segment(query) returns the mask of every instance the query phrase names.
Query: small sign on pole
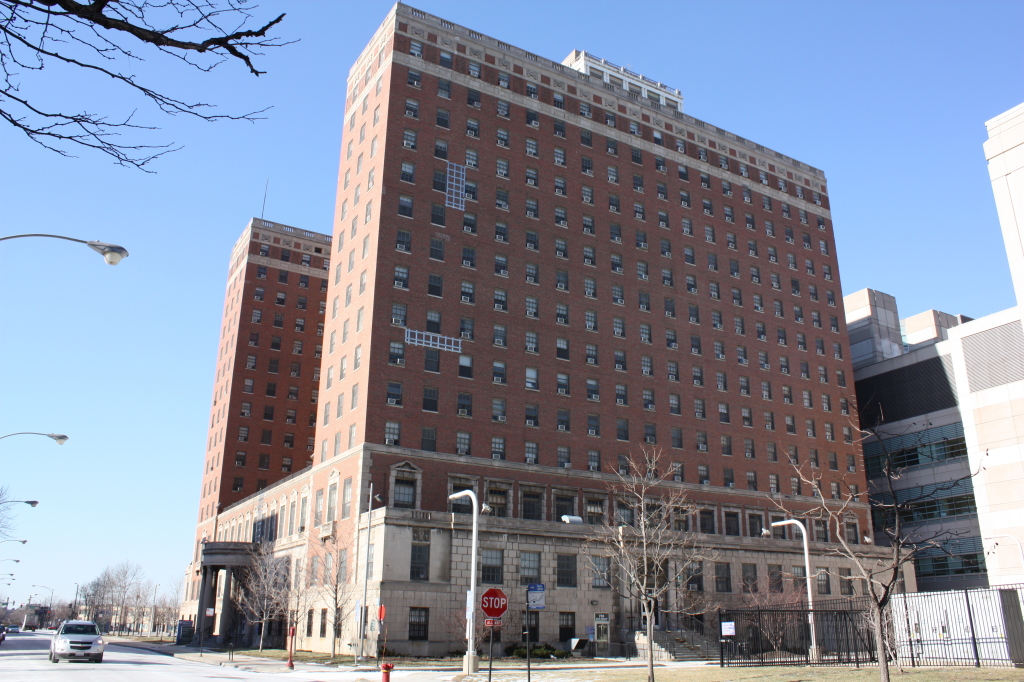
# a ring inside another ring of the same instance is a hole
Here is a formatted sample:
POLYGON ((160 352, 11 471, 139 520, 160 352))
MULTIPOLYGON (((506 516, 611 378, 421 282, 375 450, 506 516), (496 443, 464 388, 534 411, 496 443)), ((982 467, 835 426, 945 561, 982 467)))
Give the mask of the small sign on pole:
POLYGON ((527 610, 544 610, 546 603, 545 594, 545 584, 529 584, 527 588, 527 610))
POLYGON ((487 618, 484 622, 485 627, 501 627, 501 618, 487 618))
POLYGON ((735 621, 725 621, 721 623, 722 636, 735 636, 736 633, 735 628, 735 621))
POLYGON ((213 617, 215 614, 215 608, 213 607, 210 607, 206 608, 206 616, 209 617, 213 617))

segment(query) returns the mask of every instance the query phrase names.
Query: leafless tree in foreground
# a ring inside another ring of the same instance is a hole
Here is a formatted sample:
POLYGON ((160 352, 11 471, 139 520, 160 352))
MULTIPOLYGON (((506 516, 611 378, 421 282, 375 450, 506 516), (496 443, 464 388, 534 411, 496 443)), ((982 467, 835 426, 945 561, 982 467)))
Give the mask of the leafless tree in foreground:
MULTIPOLYGON (((673 474, 658 448, 644 447, 638 457, 630 458, 627 472, 620 474, 611 491, 617 508, 604 515, 603 522, 592 531, 587 539, 590 568, 598 579, 604 579, 623 599, 638 603, 645 622, 647 639, 647 680, 654 682, 654 622, 659 603, 665 603, 665 598, 674 586, 686 584, 695 571, 701 570, 704 562, 713 560, 714 550, 705 545, 703 536, 689 531, 689 520, 697 510, 696 505, 689 501, 684 490, 673 481, 673 474)), ((700 598, 677 601, 670 609, 686 615, 701 614, 707 609, 700 598)))
POLYGON ((265 634, 269 623, 286 613, 288 593, 288 558, 281 556, 275 556, 272 542, 255 543, 250 552, 250 564, 242 570, 242 576, 234 595, 234 603, 246 616, 249 622, 260 624, 259 651, 263 650, 265 634))
POLYGON ((227 60, 240 62, 255 76, 261 75, 252 60, 262 49, 286 44, 267 33, 283 20, 284 13, 256 28, 247 28, 254 8, 244 0, 95 0, 86 3, 73 0, 0 0, 0 118, 39 144, 66 157, 76 144, 109 155, 120 165, 142 169, 155 158, 176 149, 172 144, 148 145, 122 139, 124 134, 155 128, 135 122, 135 112, 113 119, 104 114, 80 110, 73 102, 55 103, 52 93, 30 92, 23 88, 24 75, 51 67, 71 67, 126 88, 168 115, 184 114, 208 121, 227 119, 255 121, 260 111, 238 115, 210 113, 211 105, 177 99, 141 82, 132 71, 144 60, 147 52, 159 51, 205 73, 227 60))
POLYGON ((815 537, 818 525, 822 523, 831 539, 829 554, 847 559, 853 566, 853 578, 860 578, 863 585, 876 648, 881 682, 890 681, 889 657, 895 658, 888 608, 892 597, 903 589, 903 569, 914 570, 913 562, 925 552, 937 550, 947 553, 946 542, 958 535, 940 525, 922 525, 922 521, 946 515, 945 506, 951 504, 974 506, 973 496, 950 497, 949 493, 958 491, 964 482, 979 473, 981 469, 955 479, 931 485, 900 488, 899 483, 907 468, 917 461, 917 450, 923 443, 919 441, 902 442, 899 448, 890 449, 886 441, 896 435, 876 427, 854 427, 864 441, 874 437, 880 445, 881 452, 870 475, 875 489, 870 497, 843 473, 837 491, 823 489, 821 470, 798 464, 793 466, 803 488, 813 493, 813 506, 795 510, 776 500, 777 505, 791 516, 803 518, 811 538, 815 537), (860 524, 857 512, 863 512, 865 502, 869 503, 876 524, 875 531, 882 533, 886 545, 871 549, 872 538, 867 533, 868 524, 860 524))

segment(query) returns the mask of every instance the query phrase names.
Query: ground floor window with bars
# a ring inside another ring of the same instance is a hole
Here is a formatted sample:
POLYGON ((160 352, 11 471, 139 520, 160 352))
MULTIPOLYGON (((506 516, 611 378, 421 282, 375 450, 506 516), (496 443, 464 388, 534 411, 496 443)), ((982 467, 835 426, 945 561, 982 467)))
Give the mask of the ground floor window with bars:
POLYGON ((424 641, 428 640, 429 613, 429 608, 414 607, 409 608, 409 626, 408 639, 411 641, 424 641))

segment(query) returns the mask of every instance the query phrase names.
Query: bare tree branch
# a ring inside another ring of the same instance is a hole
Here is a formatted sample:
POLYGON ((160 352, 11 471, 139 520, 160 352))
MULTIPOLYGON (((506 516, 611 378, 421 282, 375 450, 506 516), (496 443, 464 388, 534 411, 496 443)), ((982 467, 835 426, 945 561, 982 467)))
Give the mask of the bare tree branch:
POLYGON ((115 118, 86 111, 76 113, 33 104, 37 96, 22 95, 22 74, 41 71, 49 64, 62 64, 104 77, 135 92, 167 114, 187 114, 207 121, 230 120, 256 121, 266 109, 239 115, 210 113, 211 105, 201 102, 186 102, 143 84, 123 68, 144 60, 131 48, 148 45, 205 73, 230 60, 243 63, 252 75, 264 74, 253 64, 253 57, 262 54, 261 50, 289 44, 267 34, 284 19, 284 13, 254 29, 246 28, 252 8, 243 0, 97 0, 88 4, 69 0, 0 0, 0 118, 41 146, 68 157, 75 145, 108 154, 120 165, 142 169, 154 159, 178 148, 171 144, 152 145, 124 140, 124 134, 156 128, 132 122, 136 112, 115 118))

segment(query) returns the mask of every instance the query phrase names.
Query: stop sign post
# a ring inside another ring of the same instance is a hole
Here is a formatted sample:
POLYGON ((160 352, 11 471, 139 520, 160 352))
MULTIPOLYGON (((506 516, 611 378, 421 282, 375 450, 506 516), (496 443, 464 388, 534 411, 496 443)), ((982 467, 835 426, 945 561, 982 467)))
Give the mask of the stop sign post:
POLYGON ((481 610, 490 618, 499 618, 504 614, 508 607, 508 598, 502 590, 497 588, 490 588, 484 592, 481 598, 481 610))
MULTIPOLYGON (((497 588, 490 588, 484 592, 481 598, 481 609, 489 619, 499 619, 504 614, 508 607, 508 598, 502 590, 497 588)), ((488 682, 491 682, 491 678, 493 666, 493 641, 494 627, 501 621, 490 620, 490 636, 488 660, 489 665, 488 670, 488 682)))

